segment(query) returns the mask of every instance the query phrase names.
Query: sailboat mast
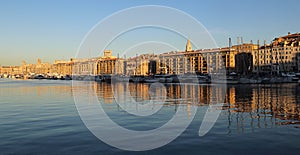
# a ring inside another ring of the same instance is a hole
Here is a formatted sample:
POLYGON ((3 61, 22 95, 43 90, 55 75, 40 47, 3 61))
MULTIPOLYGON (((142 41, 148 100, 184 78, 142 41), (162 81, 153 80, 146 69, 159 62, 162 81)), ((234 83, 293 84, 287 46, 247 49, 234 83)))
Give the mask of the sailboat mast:
POLYGON ((259 52, 260 48, 260 44, 259 40, 257 41, 258 47, 257 52, 257 56, 258 64, 257 62, 258 68, 257 74, 259 75, 260 71, 260 50, 259 52))

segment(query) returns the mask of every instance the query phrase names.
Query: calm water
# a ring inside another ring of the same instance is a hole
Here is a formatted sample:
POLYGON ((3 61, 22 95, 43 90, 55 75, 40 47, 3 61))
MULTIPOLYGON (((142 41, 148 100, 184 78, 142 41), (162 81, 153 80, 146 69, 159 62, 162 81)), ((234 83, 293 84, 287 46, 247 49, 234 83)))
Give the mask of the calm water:
MULTIPOLYGON (((203 137, 198 137, 198 132, 204 112, 210 99, 211 89, 210 85, 165 85, 166 104, 153 116, 142 118, 135 118, 118 106, 113 98, 112 90, 125 91, 124 84, 111 84, 91 82, 77 82, 84 86, 92 86, 99 99, 104 101, 103 106, 108 115, 117 123, 129 129, 138 130, 149 130, 160 126, 170 119, 175 112, 177 107, 176 99, 182 98, 186 100, 186 117, 190 117, 189 103, 197 103, 193 105, 199 106, 196 116, 185 132, 175 140, 164 147, 144 152, 132 152, 120 150, 112 147, 97 139, 85 126, 81 120, 75 106, 72 90, 72 81, 24 80, 10 80, 0 79, 0 154, 106 154, 201 154, 271 154, 299 154, 300 150, 300 87, 295 84, 269 85, 245 85, 227 86, 226 92, 219 92, 224 94, 226 104, 222 107, 222 111, 214 127, 203 137)), ((149 100, 150 84, 131 84, 126 89, 136 101, 149 100)))

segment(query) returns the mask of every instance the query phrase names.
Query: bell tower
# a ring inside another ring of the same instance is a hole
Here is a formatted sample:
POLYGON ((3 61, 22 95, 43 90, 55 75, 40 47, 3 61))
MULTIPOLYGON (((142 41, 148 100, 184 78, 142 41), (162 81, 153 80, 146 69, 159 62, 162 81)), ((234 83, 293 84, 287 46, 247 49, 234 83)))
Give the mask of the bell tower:
POLYGON ((188 52, 192 51, 192 46, 189 39, 188 40, 186 46, 186 52, 188 52))

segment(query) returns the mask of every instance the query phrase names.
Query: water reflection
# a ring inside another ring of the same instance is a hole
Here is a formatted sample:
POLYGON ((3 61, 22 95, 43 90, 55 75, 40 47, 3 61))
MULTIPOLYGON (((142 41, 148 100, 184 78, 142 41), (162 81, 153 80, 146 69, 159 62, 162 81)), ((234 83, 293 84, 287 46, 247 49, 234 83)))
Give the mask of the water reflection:
POLYGON ((193 106, 207 107, 209 103, 212 104, 216 97, 218 101, 225 103, 222 108, 222 113, 218 120, 226 125, 230 134, 233 130, 237 132, 244 132, 253 131, 258 128, 271 128, 280 126, 291 125, 296 128, 300 128, 300 86, 293 84, 271 85, 233 85, 229 86, 225 89, 210 85, 168 84, 164 85, 165 92, 157 88, 151 88, 151 84, 137 83, 117 83, 113 84, 92 82, 74 82, 78 84, 72 86, 72 82, 54 81, 48 81, 43 80, 39 81, 14 81, 2 82, 0 92, 4 101, 4 97, 13 99, 12 96, 22 98, 28 98, 35 96, 45 100, 52 97, 61 98, 68 96, 72 96, 72 89, 88 90, 90 95, 97 95, 99 99, 103 100, 105 104, 114 104, 116 95, 113 91, 122 92, 127 92, 127 95, 137 102, 148 101, 158 96, 166 96, 163 106, 174 107, 174 112, 179 104, 185 104, 188 118, 190 115, 189 109, 193 106))
POLYGON ((201 85, 179 84, 167 84, 153 88, 153 84, 137 83, 116 83, 112 84, 102 83, 94 83, 94 88, 98 97, 103 98, 105 102, 103 103, 112 103, 114 97, 120 97, 118 95, 124 94, 119 92, 125 92, 132 97, 135 101, 139 102, 151 99, 151 96, 166 96, 167 98, 166 102, 170 102, 170 104, 183 103, 181 102, 176 102, 182 100, 187 101, 184 103, 192 103, 198 105, 204 105, 211 104, 215 98, 221 102, 223 102, 225 95, 226 90, 225 90, 220 86, 201 85), (166 92, 163 92, 162 89, 166 89, 166 92))
POLYGON ((46 98, 50 96, 54 96, 59 97, 62 95, 70 96, 72 95, 72 91, 71 82, 69 81, 58 81, 38 80, 16 80, 2 81, 0 80, 1 83, 0 88, 1 95, 3 94, 10 95, 12 98, 18 96, 24 96, 28 97, 33 96, 42 97, 46 98))
POLYGON ((295 125, 300 124, 300 116, 299 93, 299 88, 297 85, 289 84, 283 85, 264 85, 256 86, 258 85, 241 86, 234 86, 228 87, 228 92, 226 98, 227 105, 222 108, 227 112, 228 120, 228 125, 229 133, 232 129, 236 129, 238 133, 239 132, 244 132, 248 129, 254 130, 256 128, 272 128, 277 126, 288 125, 295 125))
POLYGON ((114 102, 115 93, 112 91, 123 92, 127 92, 134 100, 138 102, 150 100, 153 93, 157 96, 162 95, 166 95, 166 100, 164 106, 173 106, 176 111, 176 105, 181 104, 186 104, 187 116, 189 116, 189 108, 191 105, 204 106, 211 104, 215 97, 221 102, 225 103, 222 109, 223 114, 221 117, 226 117, 226 122, 230 133, 232 129, 238 132, 244 132, 249 129, 253 131, 256 128, 266 128, 284 125, 300 124, 300 105, 299 103, 300 95, 298 94, 299 90, 298 86, 293 84, 275 85, 239 85, 227 86, 226 90, 212 85, 188 85, 170 84, 164 85, 167 94, 161 94, 161 90, 151 90, 151 84, 136 83, 138 84, 130 83, 129 84, 123 83, 108 84, 106 83, 93 83, 94 87, 99 98, 104 99, 104 103, 110 104, 114 102))
POLYGON ((110 149, 114 153, 125 154, 119 150, 114 150, 100 141, 89 132, 78 115, 73 99, 74 89, 79 89, 84 92, 78 95, 95 95, 104 102, 103 106, 110 117, 124 128, 141 131, 154 129, 162 125, 172 118, 179 104, 185 106, 186 114, 181 116, 186 118, 194 116, 190 113, 195 105, 199 107, 193 122, 179 138, 162 149, 153 150, 152 154, 174 153, 183 152, 187 150, 193 154, 201 152, 207 154, 216 151, 222 153, 244 153, 244 149, 251 154, 257 154, 268 151, 283 154, 299 150, 300 106, 300 86, 293 84, 271 85, 233 85, 223 89, 209 85, 164 85, 165 91, 153 88, 148 84, 133 84, 125 85, 121 83, 113 84, 78 81, 20 80, 0 81, 0 140, 1 154, 18 154, 26 152, 30 154, 41 154, 55 150, 59 152, 75 152, 79 150, 93 154, 97 151, 105 153, 110 149), (126 113, 116 106, 113 91, 126 92, 135 100, 139 102, 151 100, 151 96, 166 96, 165 103, 162 109, 152 117, 137 119, 126 113), (222 97, 224 103, 221 114, 213 128, 206 136, 199 138, 197 134, 203 113, 213 99, 222 97), (237 135, 239 133, 248 133, 252 134, 237 135), (71 86, 73 81, 75 85, 71 86))

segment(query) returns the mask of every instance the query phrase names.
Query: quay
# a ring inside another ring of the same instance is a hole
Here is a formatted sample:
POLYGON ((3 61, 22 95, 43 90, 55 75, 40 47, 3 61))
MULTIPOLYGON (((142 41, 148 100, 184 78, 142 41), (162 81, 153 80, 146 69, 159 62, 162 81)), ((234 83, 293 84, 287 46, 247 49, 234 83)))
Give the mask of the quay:
POLYGON ((180 75, 160 75, 144 76, 140 76, 114 75, 110 74, 102 75, 95 75, 97 76, 90 75, 84 76, 82 75, 78 76, 72 75, 45 75, 41 74, 35 75, 0 75, 0 78, 21 79, 36 79, 43 80, 41 79, 50 80, 67 80, 88 81, 105 82, 109 83, 116 82, 121 82, 144 83, 153 83, 157 82, 162 83, 179 83, 202 84, 271 84, 294 83, 300 83, 300 73, 295 73, 297 74, 293 74, 271 77, 267 76, 263 77, 251 76, 246 77, 240 76, 236 74, 231 74, 222 78, 216 79, 212 79, 209 74, 195 75, 190 74, 180 75))

